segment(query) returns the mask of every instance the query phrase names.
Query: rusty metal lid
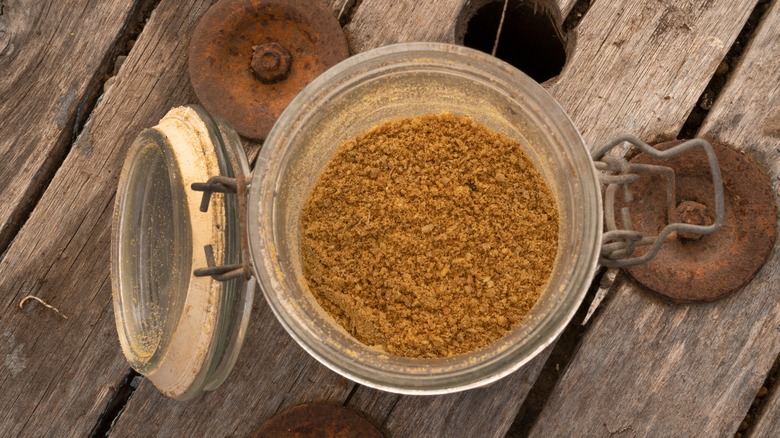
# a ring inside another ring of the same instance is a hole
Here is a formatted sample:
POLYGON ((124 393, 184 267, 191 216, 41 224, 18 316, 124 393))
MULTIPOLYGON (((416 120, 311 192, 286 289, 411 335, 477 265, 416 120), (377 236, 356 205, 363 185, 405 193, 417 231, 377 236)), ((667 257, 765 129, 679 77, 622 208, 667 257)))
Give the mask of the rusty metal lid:
POLYGON ((275 415, 265 422, 254 434, 254 438, 267 438, 288 437, 305 438, 309 437, 370 438, 380 438, 384 436, 371 422, 349 409, 338 405, 313 403, 295 406, 275 415))
MULTIPOLYGON (((665 243, 655 258, 645 264, 627 268, 628 273, 641 284, 661 294, 678 301, 710 301, 722 297, 746 284, 764 264, 775 242, 776 211, 769 178, 759 166, 746 156, 722 144, 712 143, 722 173, 725 198, 725 222, 721 229, 709 236, 681 235, 665 243)), ((639 154, 630 161, 634 163, 661 165, 673 168, 676 176, 676 192, 677 213, 681 222, 704 225, 712 222, 714 214, 711 208, 714 202, 711 177, 705 153, 699 150, 664 160, 652 158, 645 154, 639 154)), ((656 234, 668 223, 665 193, 657 188, 665 186, 661 176, 648 174, 632 185, 634 200, 630 206, 634 229, 649 234, 656 234)), ((682 142, 674 141, 654 146, 663 151, 682 142)), ((617 200, 616 210, 625 205, 621 198, 617 200)), ((647 249, 638 249, 638 254, 647 249)))
POLYGON ((192 84, 201 103, 209 112, 224 117, 241 135, 258 140, 264 139, 281 113, 302 88, 323 72, 349 55, 346 38, 337 20, 322 1, 300 0, 221 0, 209 8, 196 27, 189 48, 189 73, 192 84))

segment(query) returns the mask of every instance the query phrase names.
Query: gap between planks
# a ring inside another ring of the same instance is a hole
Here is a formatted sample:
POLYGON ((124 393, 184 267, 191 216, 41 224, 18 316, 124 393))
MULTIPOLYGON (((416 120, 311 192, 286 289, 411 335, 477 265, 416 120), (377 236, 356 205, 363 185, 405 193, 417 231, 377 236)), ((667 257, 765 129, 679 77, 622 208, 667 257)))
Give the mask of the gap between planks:
MULTIPOLYGON (((337 398, 346 396, 350 391, 351 387, 348 386, 344 387, 339 386, 340 381, 332 382, 332 374, 328 371, 318 371, 322 369, 315 363, 312 364, 312 360, 304 355, 302 356, 295 345, 293 349, 286 346, 291 342, 283 332, 280 336, 278 329, 274 329, 274 325, 272 322, 268 327, 270 334, 269 338, 278 337, 282 339, 268 339, 268 342, 277 342, 282 343, 284 348, 277 350, 283 354, 289 354, 291 360, 301 360, 307 363, 295 365, 296 366, 313 367, 313 370, 300 382, 305 385, 308 383, 309 388, 298 388, 296 393, 295 391, 296 396, 289 399, 290 403, 300 400, 307 400, 316 399, 316 397, 325 397, 325 394, 329 393, 337 398), (318 392, 311 392, 311 386, 323 382, 316 377, 320 374, 326 383, 333 385, 333 391, 323 389, 318 392), (314 378, 314 383, 308 382, 308 378, 314 378), (318 396, 314 394, 321 394, 318 396)), ((166 76, 166 79, 159 79, 153 94, 151 92, 148 96, 154 96, 153 100, 150 104, 158 105, 162 106, 178 100, 185 100, 192 96, 188 86, 166 76), (165 96, 164 98, 160 94, 165 96)), ((166 415, 165 412, 171 413, 170 411, 160 412, 162 415, 171 421, 187 421, 204 422, 208 419, 203 419, 199 412, 201 413, 214 404, 224 404, 226 391, 230 388, 220 388, 221 395, 218 394, 214 395, 207 400, 199 401, 197 404, 193 403, 192 408, 195 411, 190 411, 190 415, 195 415, 195 418, 190 417, 184 418, 179 418, 175 416, 166 415), (198 409, 198 407, 203 408, 203 410, 198 409)), ((144 124, 154 120, 154 114, 145 113, 136 118, 137 114, 133 114, 130 126, 118 126, 115 121, 113 126, 106 120, 111 114, 102 116, 100 120, 102 121, 104 129, 107 129, 109 124, 113 128, 117 128, 119 133, 126 137, 129 135, 128 132, 136 129, 144 124)), ((177 20, 168 21, 162 20, 161 23, 170 23, 175 27, 169 32, 185 31, 190 24, 189 22, 183 24, 177 20)), ((106 96, 109 100, 113 99, 112 104, 119 105, 117 96, 129 97, 131 102, 139 97, 129 94, 123 94, 118 91, 111 93, 114 96, 106 96)), ((238 366, 231 379, 239 382, 243 379, 245 379, 249 376, 243 375, 238 366)), ((103 133, 99 132, 92 133, 97 137, 102 136, 104 138, 95 138, 95 144, 103 144, 107 141, 103 133)), ((162 39, 161 34, 167 37, 176 34, 164 34, 165 30, 159 27, 154 30, 160 39, 162 39)), ((149 395, 150 390, 153 394, 153 388, 147 383, 146 385, 142 384, 146 389, 145 395, 152 397, 154 395, 149 395)), ((134 397, 129 407, 141 403, 139 397, 134 397)), ((155 58, 150 59, 144 59, 144 62, 150 63, 149 67, 154 67, 155 58)), ((110 159, 111 163, 108 167, 114 166, 119 159, 113 156, 110 159)), ((175 63, 180 61, 171 53, 169 61, 175 63)), ((144 424, 150 426, 162 427, 159 423, 152 422, 144 424)), ((60 187, 52 187, 52 190, 56 190, 59 194, 63 189, 60 187)), ((111 352, 115 354, 116 345, 110 345, 111 352)), ((141 61, 135 58, 135 67, 138 68, 141 61)), ((128 93, 129 88, 125 85, 123 93, 128 93)), ((257 412, 252 412, 252 418, 256 418, 257 412)), ((93 125, 98 126, 97 120, 93 120, 93 125)), ((191 428, 197 427, 195 424, 189 423, 191 428)), ((148 407, 159 407, 159 405, 152 404, 148 407)), ((76 164, 70 163, 69 165, 78 168, 76 164)), ((273 377, 273 372, 278 370, 271 369, 271 376, 273 377)), ((98 221, 107 221, 107 218, 102 218, 98 221)), ((273 317, 266 312, 266 318, 273 317)), ((154 43, 147 42, 147 47, 154 43)), ((169 74, 168 72, 162 71, 157 72, 162 73, 169 74)), ((153 418, 160 419, 159 414, 153 418)), ((106 196, 106 193, 101 193, 100 196, 106 196)), ((136 418, 135 421, 141 421, 141 418, 136 418)), ((74 172, 69 167, 68 172, 74 172)), ((259 388, 263 383, 257 383, 259 388)), ((239 388, 237 393, 242 394, 239 388)), ((123 420, 119 422, 128 424, 123 420)), ((243 360, 248 361, 251 357, 243 360)), ((209 425, 201 424, 204 427, 209 425)), ((152 413, 147 410, 147 414, 152 413)), ((249 413, 244 413, 244 415, 249 415, 249 413)), ((144 84, 135 84, 139 86, 144 84)), ((155 37, 149 36, 150 39, 155 37)), ((249 395, 251 400, 252 394, 249 395)), ((248 370, 244 369, 244 373, 248 370)), ((272 380, 269 384, 273 384, 272 380)), ((132 68, 133 63, 130 63, 132 68)), ((101 110, 99 108, 96 112, 101 110)), ((209 410, 210 413, 214 411, 209 410)), ((236 390, 235 386, 232 387, 236 390)), ((103 152, 107 154, 109 152, 103 152)), ((254 399, 256 403, 258 401, 254 399)), ((243 427, 249 427, 246 425, 243 427)), ((154 113, 154 111, 149 112, 154 113)))
MULTIPOLYGON (((396 415, 391 422, 389 417, 383 417, 388 419, 387 425, 393 427, 393 432, 396 432, 400 429, 397 429, 398 425, 404 424, 405 419, 411 418, 408 415, 416 414, 419 418, 421 410, 411 408, 415 407, 419 408, 418 402, 415 400, 420 400, 421 398, 417 398, 398 396, 387 395, 386 397, 380 397, 378 398, 368 393, 366 398, 370 401, 368 402, 379 400, 387 399, 390 401, 385 404, 388 408, 382 407, 381 410, 389 409, 396 413, 401 413, 396 415), (401 399, 409 400, 402 405, 401 404, 401 399), (399 399, 393 400, 394 397, 398 397, 399 399), (395 407, 391 406, 395 403, 395 407)), ((141 408, 140 406, 134 411, 136 416, 140 414, 144 419, 151 415, 155 418, 159 418, 159 415, 163 415, 169 418, 173 417, 177 419, 181 417, 180 415, 170 415, 172 409, 176 414, 181 414, 185 412, 184 407, 170 407, 163 410, 161 409, 154 409, 165 405, 157 402, 146 402, 141 408), (163 411, 167 412, 169 414, 165 414, 163 411)), ((692 105, 701 89, 700 89, 694 93, 688 93, 683 95, 680 102, 658 102, 662 107, 671 109, 672 110, 679 115, 680 112, 684 111, 692 105)), ((661 31, 659 35, 655 37, 662 42, 666 41, 663 36, 672 41, 680 40, 683 41, 689 41, 685 35, 678 32, 667 32, 661 31)), ((651 132, 654 128, 658 130, 668 130, 670 126, 663 123, 657 123, 662 121, 648 118, 643 120, 643 123, 648 124, 644 128, 647 132, 651 132)), ((210 430, 213 432, 209 427, 215 427, 217 426, 204 424, 195 425, 182 418, 182 422, 177 423, 183 427, 189 427, 189 430, 194 431, 196 430, 201 432, 210 430)), ((431 410, 421 412, 435 412, 438 410, 440 414, 442 412, 438 409, 443 405, 436 405, 444 398, 428 398, 426 402, 431 410)), ((456 404, 454 404, 447 402, 447 407, 453 415, 448 418, 463 418, 468 419, 468 415, 457 415, 458 411, 456 404)), ((707 57, 699 62, 705 63, 709 68, 714 69, 714 66, 708 64, 713 59, 723 55, 716 51, 713 53, 709 53, 707 57)), ((364 389, 366 387, 360 387, 350 402, 351 405, 357 405, 357 401, 361 400, 358 396, 372 390, 364 389)), ((212 403, 219 403, 224 401, 218 398, 199 403, 200 408, 213 407, 212 403)), ((701 81, 701 77, 706 77, 706 71, 694 77, 690 80, 693 85, 692 88, 696 88, 701 81)), ((597 35, 593 39, 593 44, 602 42, 600 35, 593 30, 597 28, 595 24, 588 30, 597 35)), ((501 382, 488 389, 493 391, 500 392, 503 387, 501 386, 501 382)), ((499 400, 494 397, 488 397, 480 401, 487 402, 483 404, 491 406, 489 402, 499 400)), ((609 56, 618 57, 627 53, 621 50, 618 50, 610 54, 609 56)), ((564 93, 562 96, 574 100, 581 97, 581 94, 568 95, 564 93)), ((146 391, 147 397, 154 397, 153 389, 148 389, 148 384, 145 389, 140 389, 146 391)), ((501 409, 503 413, 512 412, 509 418, 510 422, 515 413, 510 410, 506 410, 497 406, 493 406, 494 408, 501 409)), ((582 95, 582 92, 590 89, 590 83, 586 84, 583 84, 579 90, 582 95)), ((356 13, 356 18, 361 8, 365 8, 369 4, 369 0, 365 0, 361 5, 361 6, 356 13)), ((239 427, 243 428, 249 426, 241 424, 242 425, 228 426, 230 430, 234 432, 236 431, 235 427, 239 427)), ((131 424, 127 423, 127 429, 124 428, 125 432, 135 430, 131 424)), ((188 413, 185 418, 189 418, 197 413, 197 409, 188 413)), ((478 399, 479 393, 475 392, 472 392, 467 395, 478 399)), ((624 85, 624 90, 631 90, 631 82, 624 85)), ((627 120, 633 120, 628 117, 632 114, 627 112, 622 115, 627 120)), ((600 105, 594 102, 593 107, 585 107, 586 109, 590 108, 594 108, 598 109, 600 105)), ((130 407, 132 409, 137 400, 143 400, 141 399, 134 399, 130 407)), ((594 72, 599 72, 598 66, 593 66, 592 68, 594 72)), ((228 391, 232 388, 230 387, 220 389, 223 391, 228 391)), ((591 125, 591 128, 599 128, 599 124, 595 124, 596 126, 591 125)), ((706 28, 710 33, 715 31, 710 28, 706 28)), ((582 76, 587 76, 587 80, 591 81, 592 77, 585 75, 582 76)), ((581 117, 584 110, 583 110, 577 112, 581 117)), ((657 30, 658 28, 649 27, 649 30, 657 30)), ((256 406, 257 401, 252 401, 251 404, 256 406)), ((651 104, 657 101, 651 99, 649 103, 651 104)), ((172 423, 170 426, 166 425, 165 427, 176 427, 172 423)), ((461 404, 460 407, 468 406, 468 404, 461 404)), ((508 384, 509 380, 505 381, 502 381, 504 384, 508 384)), ((564 79, 558 84, 565 84, 564 79)), ((668 77, 662 77, 662 79, 668 80, 668 77)), ((241 397, 248 397, 246 395, 241 394, 241 397)), ((572 90, 571 93, 574 93, 578 90, 572 90)), ((373 418, 382 418, 380 415, 373 418)), ((558 85, 559 89, 564 85, 558 85)), ((235 394, 235 388, 231 393, 235 394)), ((675 126, 680 126, 672 124, 672 128, 675 126)), ((351 391, 346 391, 346 395, 351 391)), ((419 432, 419 428, 414 431, 419 432)), ((124 420, 119 423, 124 423, 124 420)), ((233 383, 236 385, 240 383, 233 383)), ((653 55, 657 55, 655 52, 653 55)), ((135 421, 139 421, 137 418, 135 421)))
MULTIPOLYGON (((130 37, 129 31, 157 0, 143 0, 133 2, 118 32, 108 46, 104 48, 99 62, 83 75, 90 77, 87 81, 71 86, 67 94, 59 97, 56 104, 62 104, 56 115, 56 123, 59 133, 47 129, 46 123, 52 120, 47 115, 47 100, 51 99, 51 95, 40 96, 43 100, 33 113, 17 123, 28 122, 21 131, 28 136, 27 132, 46 131, 46 137, 27 143, 16 138, 10 143, 2 144, 3 138, 20 127, 7 127, 6 135, 0 137, 0 149, 13 146, 14 150, 26 147, 31 148, 24 166, 16 166, 4 172, 4 178, 11 178, 4 190, 11 189, 12 193, 3 195, 11 203, 0 210, 10 212, 7 217, 2 217, 5 213, 0 213, 0 261, 40 200, 54 175, 70 151, 99 100, 105 77, 110 71, 114 59, 130 37), (33 165, 28 160, 37 157, 39 168, 33 175, 25 168, 33 165), (41 159, 40 149, 45 150, 45 159, 41 159)), ((25 48, 23 43, 20 48, 14 47, 21 42, 13 40, 14 34, 24 34, 14 26, 24 26, 15 21, 17 16, 24 16, 25 11, 7 8, 3 5, 4 14, 0 14, 0 31, 5 25, 12 30, 0 32, 0 56, 15 56, 14 51, 25 48), (4 41, 3 34, 11 35, 4 41)), ((56 69, 48 72, 42 66, 40 75, 26 76, 22 80, 34 81, 37 76, 45 76, 49 88, 53 83, 52 78, 56 76, 56 69)), ((41 57, 48 58, 52 56, 44 56, 47 50, 40 50, 41 57)), ((88 61, 73 64, 90 65, 88 61)), ((6 150, 7 158, 11 159, 11 152, 6 150)), ((35 83, 27 85, 39 89, 35 83)), ((55 36, 51 39, 66 40, 55 36)), ((84 38, 95 37, 91 33, 84 38)), ((55 30, 60 26, 50 26, 55 30)), ((26 93, 23 100, 27 99, 26 93)))
MULTIPOLYGON (((621 428, 637 436, 727 436, 735 433, 780 350, 780 309, 776 284, 780 271, 780 256, 777 244, 763 268, 749 284, 733 295, 713 303, 684 305, 666 303, 629 281, 623 281, 588 333, 529 436, 553 436, 563 433, 577 435, 601 435, 621 428)), ((770 171, 776 196, 780 170, 780 150, 776 146, 780 135, 780 115, 774 120, 772 112, 780 102, 780 66, 776 57, 768 56, 778 50, 777 31, 780 27, 780 4, 774 2, 725 88, 718 98, 699 132, 699 136, 729 144, 758 160, 770 171)), ((763 416, 757 429, 757 436, 776 436, 780 427, 780 415, 763 416), (764 434, 771 426, 775 432, 764 434)))

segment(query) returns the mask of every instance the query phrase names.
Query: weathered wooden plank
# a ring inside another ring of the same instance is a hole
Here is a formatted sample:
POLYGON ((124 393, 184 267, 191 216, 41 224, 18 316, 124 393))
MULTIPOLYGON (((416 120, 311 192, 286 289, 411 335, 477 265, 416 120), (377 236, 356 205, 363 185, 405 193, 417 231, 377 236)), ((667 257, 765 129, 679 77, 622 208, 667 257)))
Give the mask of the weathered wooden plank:
MULTIPOLYGON (((656 1, 634 2, 596 2, 578 27, 578 43, 567 67, 555 83, 551 84, 551 93, 563 104, 590 142, 594 144, 628 130, 645 137, 657 134, 668 137, 675 135, 682 125, 686 113, 692 107, 740 28, 739 21, 725 27, 712 21, 729 3, 723 0, 717 2, 688 4, 685 8, 666 6, 659 8, 656 1), (659 49, 676 46, 677 52, 659 49), (660 117, 662 113, 676 116, 660 117)), ((538 370, 534 366, 486 389, 442 397, 403 397, 383 395, 364 388, 359 389, 349 404, 384 423, 391 434, 400 436, 417 434, 421 429, 430 435, 446 435, 450 432, 466 435, 470 432, 482 435, 502 435, 507 431, 528 390, 515 383, 521 373, 528 373, 525 377, 535 381, 538 370)), ((382 12, 365 11, 370 0, 361 4, 352 23, 356 23, 362 11, 362 17, 382 16, 382 12)), ((746 20, 752 5, 746 5, 734 13, 742 21, 746 20)), ((370 27, 353 25, 353 32, 370 27)), ((393 20, 384 24, 392 28, 393 20)), ((369 3, 377 8, 377 0, 369 3)), ((353 33, 353 42, 360 39, 353 33)))
MULTIPOLYGON (((458 44, 462 44, 468 20, 479 7, 492 2, 488 0, 364 0, 358 7, 347 29, 351 45, 355 52, 361 52, 384 45, 401 42, 420 41, 431 41, 458 44)), ((528 0, 539 8, 544 8, 561 23, 577 0, 528 0)), ((511 0, 511 4, 521 3, 517 0, 511 0)))
MULTIPOLYGON (((110 324, 113 318, 110 308, 101 296, 110 292, 107 271, 77 261, 76 256, 88 246, 85 242, 108 245, 108 228, 83 220, 83 213, 88 210, 95 216, 111 210, 110 202, 89 202, 88 186, 83 192, 84 209, 62 221, 46 220, 46 215, 24 235, 38 237, 24 240, 0 258, 0 383, 0 432, 3 436, 86 435, 95 424, 113 390, 112 386, 126 368, 113 353, 98 345, 112 343, 114 336, 110 324), (64 310, 67 320, 32 301, 22 312, 16 306, 22 296, 35 293, 61 307, 59 291, 69 286, 73 294, 73 307, 64 310), (64 227, 72 231, 67 238, 55 234, 64 227), (84 374, 84 379, 70 379, 75 374, 84 374)), ((27 1, 0 1, 0 125, 0 249, 6 246, 37 197, 41 186, 47 183, 70 143, 74 125, 83 122, 85 107, 98 93, 100 81, 127 30, 147 5, 146 1, 117 0, 98 2, 67 1, 53 2, 27 1)), ((75 196, 83 187, 74 186, 66 189, 75 196)))
POLYGON ((86 2, 78 0, 61 1, 12 0, 3 2, 0 19, 0 142, 0 250, 6 247, 52 175, 72 142, 74 124, 83 123, 88 104, 96 99, 101 78, 109 67, 111 57, 117 54, 117 43, 134 17, 147 1, 119 0, 86 2))
MULTIPOLYGON (((715 303, 691 305, 666 304, 627 280, 622 283, 587 333, 532 431, 531 436, 598 436, 619 431, 635 436, 730 436, 735 433, 780 349, 780 291, 777 286, 780 275, 780 253, 777 244, 765 266, 749 284, 736 294, 715 303)), ((773 113, 780 102, 780 62, 767 54, 779 51, 780 4, 774 3, 728 85, 719 98, 700 131, 701 136, 732 145, 763 163, 769 171, 775 186, 780 174, 779 125, 773 113)), ((769 431, 773 420, 767 417, 764 427, 769 431)), ((727 21, 721 18, 716 26, 723 27, 727 21)), ((728 11, 723 3, 723 17, 728 11)))
POLYGON ((349 406, 367 415, 388 430, 392 437, 458 436, 501 437, 505 435, 542 368, 552 348, 550 347, 521 369, 502 380, 489 386, 458 393, 439 396, 402 396, 383 392, 360 386, 350 400, 349 406))
POLYGON ((387 0, 364 0, 357 8, 351 21, 346 28, 351 46, 355 52, 360 52, 391 43, 413 41, 433 41, 454 43, 456 39, 456 25, 458 18, 468 0, 443 0, 439 1, 425 0, 403 0, 399 1, 387 0))
MULTIPOLYGON (((155 123, 171 106, 195 101, 186 73, 187 35, 210 2, 193 1, 186 5, 168 1, 150 21, 158 25, 149 27, 92 117, 28 221, 0 263, 0 357, 0 385, 0 430, 2 435, 59 436, 86 435, 92 429, 128 368, 116 341, 111 304, 108 253, 116 177, 128 145, 139 131, 155 123), (39 296, 62 310, 68 320, 32 301, 21 312, 16 305, 27 293, 39 296)), ((40 61, 39 71, 27 58, 39 54, 54 54, 77 66, 75 70, 62 69, 61 62, 52 77, 53 87, 19 87, 18 71, 0 76, 3 98, 2 112, 15 105, 23 92, 41 101, 39 110, 55 111, 62 125, 53 127, 48 113, 41 112, 37 121, 31 110, 0 121, 5 148, 32 132, 41 131, 55 140, 58 135, 70 142, 67 126, 72 126, 79 102, 83 102, 88 78, 69 85, 66 104, 60 97, 58 80, 88 75, 85 69, 96 62, 96 47, 87 47, 83 40, 99 46, 117 37, 107 37, 106 29, 129 13, 116 2, 85 5, 86 11, 67 3, 54 5, 17 5, 3 2, 1 20, 22 20, 12 28, 20 35, 0 34, 5 52, 0 62, 5 63, 10 55, 18 59, 20 68, 27 68, 28 84, 34 84, 34 73, 44 82, 48 76, 49 60, 40 61), (27 33, 42 32, 32 42, 40 45, 38 38, 51 39, 50 47, 35 51, 22 44, 27 33), (4 129, 11 118, 23 129, 4 129), (63 36, 54 39, 49 31, 57 30, 57 19, 63 36), (49 94, 49 105, 40 95, 49 94), (40 130, 30 120, 43 124, 40 130), (67 45, 72 52, 61 53, 67 45)), ((20 101, 16 108, 24 109, 28 102, 20 101)), ((136 2, 131 5, 140 9, 144 2, 136 2)), ((3 195, 2 202, 11 201, 3 195)))
MULTIPOLYGON (((780 53, 780 3, 775 2, 768 11, 753 40, 747 48, 743 59, 705 121, 702 130, 707 135, 733 144, 766 165, 773 180, 776 202, 779 197, 780 165, 780 58, 767 55, 780 53)), ((739 370, 733 365, 737 372, 749 374, 749 383, 743 390, 746 394, 742 396, 741 403, 735 411, 744 413, 747 409, 748 395, 756 394, 766 374, 779 352, 780 311, 778 304, 780 269, 780 253, 778 243, 760 275, 742 292, 745 296, 735 303, 738 311, 749 301, 755 297, 759 302, 756 307, 762 311, 758 315, 743 309, 739 315, 740 327, 742 332, 749 326, 763 326, 772 333, 747 348, 743 347, 740 352, 745 370, 739 370)), ((774 386, 762 417, 750 421, 755 426, 753 437, 780 437, 780 391, 774 386)))
POLYGON ((249 436, 263 421, 282 409, 304 402, 325 402, 342 403, 353 387, 353 383, 337 375, 318 363, 296 344, 276 321, 272 311, 260 297, 255 304, 253 319, 248 330, 248 336, 240 357, 230 377, 219 389, 187 402, 183 402, 165 398, 147 381, 142 382, 112 432, 112 436, 249 436))
MULTIPOLYGON (((238 362, 225 384, 215 391, 187 402, 165 399, 148 381, 142 381, 111 433, 117 436, 135 436, 148 435, 171 436, 187 435, 198 436, 246 436, 277 411, 298 403, 315 401, 343 403, 355 384, 323 367, 301 349, 283 330, 263 299, 258 295, 245 344, 238 362)), ((136 45, 140 53, 132 52, 125 63, 136 72, 130 72, 126 80, 131 83, 123 90, 116 90, 121 96, 136 88, 135 82, 145 80, 142 73, 153 67, 158 56, 167 57, 167 68, 172 72, 160 79, 161 83, 187 83, 186 94, 168 94, 165 101, 154 103, 157 108, 166 110, 172 105, 193 101, 194 96, 188 88, 185 56, 172 56, 173 53, 185 52, 192 29, 205 8, 197 6, 181 11, 177 1, 162 1, 144 32, 136 45), (154 57, 145 57, 146 51, 154 52, 154 57), (159 41, 171 41, 163 45, 159 41), (186 36, 177 39, 175 35, 186 36)), ((142 99, 132 98, 125 105, 138 106, 145 103, 142 99)), ((334 13, 339 13, 342 4, 334 2, 334 13)), ((108 107, 106 113, 115 112, 116 108, 108 107)))
POLYGON ((763 414, 756 420, 754 420, 754 427, 752 430, 753 436, 758 437, 775 437, 780 436, 780 394, 775 386, 774 391, 769 395, 767 400, 765 400, 766 406, 763 411, 763 414))
POLYGON ((634 133, 648 140, 676 137, 683 122, 746 20, 756 1, 741 2, 689 0, 684 2, 660 2, 656 1, 624 2, 612 1, 594 2, 578 28, 577 43, 572 57, 557 80, 550 87, 549 91, 571 116, 589 145, 597 146, 624 132, 634 133))

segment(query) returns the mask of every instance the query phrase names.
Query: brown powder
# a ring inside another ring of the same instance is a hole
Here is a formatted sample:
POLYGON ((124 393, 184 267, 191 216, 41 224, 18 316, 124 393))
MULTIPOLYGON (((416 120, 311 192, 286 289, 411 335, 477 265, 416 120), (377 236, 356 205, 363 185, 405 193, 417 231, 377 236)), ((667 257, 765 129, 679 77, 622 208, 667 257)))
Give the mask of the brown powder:
POLYGON ((443 357, 473 351, 500 338, 519 323, 534 305, 550 277, 557 250, 558 212, 553 195, 536 168, 514 140, 495 133, 465 117, 445 114, 402 119, 382 124, 341 145, 316 182, 302 213, 302 251, 304 275, 315 298, 346 330, 361 342, 403 357, 443 357))

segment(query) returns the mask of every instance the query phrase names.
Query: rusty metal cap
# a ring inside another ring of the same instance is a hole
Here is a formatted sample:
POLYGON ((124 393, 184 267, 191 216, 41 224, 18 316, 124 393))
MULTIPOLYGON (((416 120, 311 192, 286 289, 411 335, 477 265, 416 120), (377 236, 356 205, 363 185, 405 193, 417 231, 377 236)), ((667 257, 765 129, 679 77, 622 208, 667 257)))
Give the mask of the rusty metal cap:
POLYGON ((349 55, 346 38, 337 20, 322 0, 221 0, 209 8, 196 27, 189 48, 189 71, 191 82, 201 103, 209 112, 224 117, 241 135, 258 140, 264 139, 281 113, 302 88, 323 72, 349 55))
POLYGON ((380 438, 384 436, 373 424, 353 411, 342 406, 316 403, 295 406, 275 415, 265 422, 254 434, 254 438, 279 438, 283 437, 310 438, 330 437, 349 438, 380 438))
MULTIPOLYGON (((722 297, 746 284, 764 264, 775 242, 776 211, 769 178, 760 166, 744 155, 722 144, 712 143, 722 173, 725 198, 725 222, 721 229, 708 236, 681 235, 665 243, 656 257, 646 264, 627 268, 628 273, 641 284, 676 301, 710 301, 722 297)), ((714 216, 712 209, 714 203, 711 177, 705 153, 697 150, 665 160, 656 159, 643 154, 634 157, 631 162, 672 167, 676 175, 676 192, 677 211, 680 221, 700 225, 710 224, 714 216)), ((663 190, 657 190, 665 185, 661 176, 648 174, 632 185, 634 200, 630 205, 634 229, 647 234, 656 234, 668 221, 663 190)), ((659 149, 665 150, 682 142, 676 141, 654 146, 659 149)), ((616 205, 617 210, 625 205, 622 199, 616 205)))

